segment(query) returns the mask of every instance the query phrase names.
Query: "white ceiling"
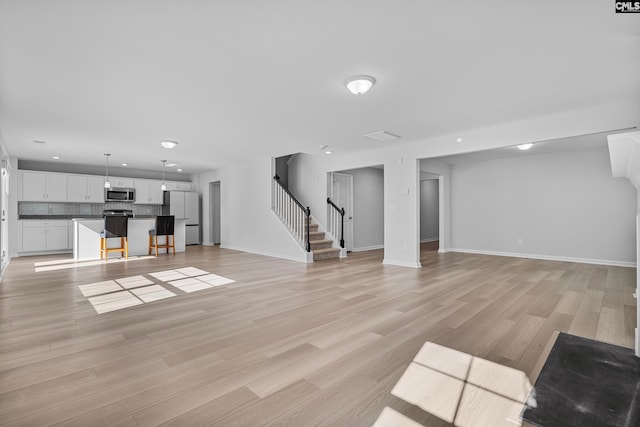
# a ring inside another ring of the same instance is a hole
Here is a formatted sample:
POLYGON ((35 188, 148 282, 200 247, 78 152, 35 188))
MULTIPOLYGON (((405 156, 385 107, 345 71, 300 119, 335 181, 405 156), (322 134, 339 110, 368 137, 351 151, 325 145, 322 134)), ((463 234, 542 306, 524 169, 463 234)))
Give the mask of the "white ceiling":
MULTIPOLYGON (((524 151, 517 148, 517 146, 510 146, 494 149, 439 157, 433 158, 452 165, 473 163, 513 157, 520 157, 565 152, 589 150, 607 150, 607 136, 615 134, 629 132, 636 129, 623 129, 621 130, 613 130, 599 133, 561 138, 548 141, 536 141, 530 149, 524 151)), ((428 162, 421 167, 428 169, 428 162)))
POLYGON ((640 97, 640 15, 616 15, 612 2, 599 0, 531 1, 460 1, 456 2, 363 0, 182 1, 0 0, 0 133, 11 155, 28 160, 49 160, 57 154, 67 163, 104 165, 104 152, 112 152, 111 163, 142 169, 159 169, 161 158, 176 163, 188 173, 209 170, 254 155, 283 155, 298 152, 320 153, 320 145, 329 145, 336 155, 450 134, 553 114, 640 97), (371 74, 378 82, 369 93, 358 97, 347 93, 342 81, 355 74, 371 74), (399 142, 374 142, 361 135, 384 130, 403 136, 399 142), (161 139, 179 140, 180 145, 169 153, 158 145, 161 139), (32 140, 45 140, 45 145, 34 144, 32 140))

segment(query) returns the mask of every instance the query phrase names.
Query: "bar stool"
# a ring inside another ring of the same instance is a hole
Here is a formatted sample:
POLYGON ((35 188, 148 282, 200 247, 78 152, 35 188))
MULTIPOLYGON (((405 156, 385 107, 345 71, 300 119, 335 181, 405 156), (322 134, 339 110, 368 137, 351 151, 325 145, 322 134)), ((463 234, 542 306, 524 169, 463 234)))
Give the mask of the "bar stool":
POLYGON ((104 216, 104 228, 100 235, 100 260, 104 257, 105 261, 108 261, 108 252, 120 252, 124 258, 128 258, 128 217, 124 216, 104 216), (120 246, 109 248, 106 240, 110 238, 120 238, 120 246))
POLYGON ((148 254, 151 255, 152 249, 155 249, 155 255, 158 256, 158 248, 165 248, 168 254, 170 247, 173 251, 174 256, 175 254, 175 244, 174 246, 175 239, 174 232, 175 218, 172 214, 171 216, 157 216, 156 219, 155 229, 149 230, 149 243, 148 254), (158 243, 158 236, 165 236, 165 239, 164 243, 158 243))

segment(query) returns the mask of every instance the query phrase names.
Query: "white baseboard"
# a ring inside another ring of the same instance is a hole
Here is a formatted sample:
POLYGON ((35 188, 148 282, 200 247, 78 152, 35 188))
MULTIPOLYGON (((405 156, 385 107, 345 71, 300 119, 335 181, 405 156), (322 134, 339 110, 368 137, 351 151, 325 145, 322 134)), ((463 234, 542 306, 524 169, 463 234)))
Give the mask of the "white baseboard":
POLYGON ((224 249, 236 250, 238 251, 265 256, 299 262, 306 263, 313 262, 308 260, 307 251, 302 256, 298 258, 296 257, 286 256, 279 254, 261 251, 257 251, 252 249, 243 248, 239 247, 224 245, 221 244, 220 247, 224 249))
POLYGON ((547 260, 554 261, 569 262, 602 265, 625 267, 636 267, 636 262, 630 262, 610 260, 592 259, 568 257, 536 254, 528 254, 504 252, 471 249, 453 248, 448 248, 447 252, 455 252, 488 255, 523 258, 547 260))
POLYGON ((203 241, 201 244, 204 246, 213 246, 216 245, 212 242, 207 241, 203 241))
POLYGON ((373 245, 375 246, 362 247, 356 248, 354 248, 350 251, 355 252, 359 252, 372 250, 383 249, 384 247, 384 245, 373 245))
POLYGON ((420 243, 427 243, 435 241, 437 241, 440 239, 437 237, 433 238, 420 239, 420 243))
POLYGON ((422 266, 420 262, 407 262, 403 261, 391 260, 385 258, 382 263, 384 265, 389 265, 405 267, 412 268, 421 268, 422 266))

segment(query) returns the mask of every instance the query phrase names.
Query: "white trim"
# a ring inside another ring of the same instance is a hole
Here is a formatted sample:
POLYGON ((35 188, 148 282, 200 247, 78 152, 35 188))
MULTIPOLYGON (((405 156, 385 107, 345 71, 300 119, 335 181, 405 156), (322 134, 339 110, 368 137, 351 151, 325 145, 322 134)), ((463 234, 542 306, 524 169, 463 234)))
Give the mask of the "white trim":
POLYGON ((382 263, 384 265, 388 265, 404 267, 413 268, 421 268, 422 266, 420 262, 414 262, 416 263, 402 261, 390 260, 385 258, 382 263))
POLYGON ((302 258, 291 257, 289 256, 285 256, 278 254, 250 249, 243 248, 225 245, 221 244, 220 247, 224 249, 236 250, 238 251, 265 256, 293 261, 305 263, 313 262, 308 260, 308 253, 305 251, 302 258))
POLYGON ((29 256, 47 255, 64 254, 73 253, 73 249, 63 249, 63 250, 41 251, 23 252, 19 252, 17 255, 18 257, 29 256))
POLYGON ((553 261, 570 262, 590 264, 615 266, 624 267, 636 267, 636 263, 632 262, 609 260, 579 258, 558 256, 534 254, 527 254, 503 252, 470 249, 450 248, 446 251, 454 252, 499 256, 523 258, 547 260, 553 261))
POLYGON ((201 245, 206 246, 215 246, 215 244, 211 242, 207 241, 203 241, 201 244, 201 245))
POLYGON ((355 248, 352 249, 352 252, 359 252, 372 250, 383 249, 384 247, 384 245, 375 245, 371 246, 355 248))
POLYGON ((436 241, 440 240, 439 239, 439 237, 433 237, 435 238, 430 238, 422 239, 421 238, 420 243, 426 243, 436 241))

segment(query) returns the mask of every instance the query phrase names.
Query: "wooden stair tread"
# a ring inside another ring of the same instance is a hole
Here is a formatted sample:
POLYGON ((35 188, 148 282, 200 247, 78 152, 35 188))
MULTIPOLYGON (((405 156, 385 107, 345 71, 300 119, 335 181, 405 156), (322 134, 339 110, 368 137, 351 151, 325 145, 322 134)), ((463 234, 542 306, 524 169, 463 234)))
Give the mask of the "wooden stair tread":
POLYGON ((338 248, 325 248, 321 249, 317 249, 312 252, 315 253, 319 253, 317 254, 324 253, 338 252, 341 250, 338 248))

